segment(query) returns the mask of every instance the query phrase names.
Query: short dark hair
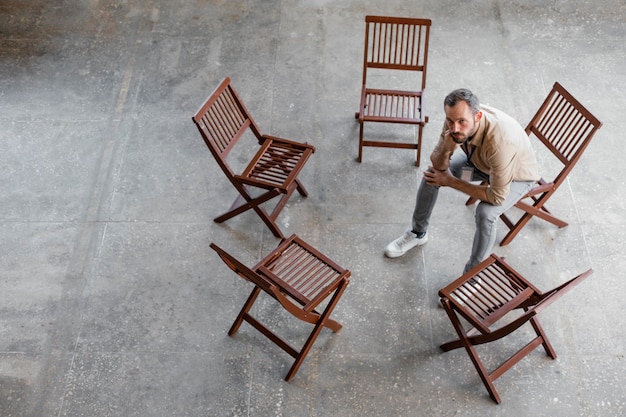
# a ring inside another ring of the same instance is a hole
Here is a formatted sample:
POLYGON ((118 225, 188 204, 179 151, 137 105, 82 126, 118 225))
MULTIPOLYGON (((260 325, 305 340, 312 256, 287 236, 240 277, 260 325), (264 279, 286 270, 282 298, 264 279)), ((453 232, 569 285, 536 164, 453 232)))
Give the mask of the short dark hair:
POLYGON ((455 106, 459 101, 464 101, 468 104, 472 111, 473 115, 476 115, 480 110, 480 105, 478 97, 468 89, 462 88, 455 90, 448 94, 444 100, 444 105, 451 107, 455 106))

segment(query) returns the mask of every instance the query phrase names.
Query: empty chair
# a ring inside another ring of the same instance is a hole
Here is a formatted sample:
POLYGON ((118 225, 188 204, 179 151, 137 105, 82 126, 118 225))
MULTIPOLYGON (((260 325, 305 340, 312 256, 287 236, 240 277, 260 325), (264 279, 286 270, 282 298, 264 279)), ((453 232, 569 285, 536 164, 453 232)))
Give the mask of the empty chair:
POLYGON ((416 165, 419 166, 421 155, 422 131, 429 118, 424 114, 424 95, 426 79, 429 37, 431 23, 429 19, 372 16, 365 16, 365 43, 363 61, 362 87, 359 111, 354 115, 359 123, 359 145, 358 162, 362 161, 363 147, 378 147, 416 149, 416 165), (364 140, 364 124, 369 122, 386 123, 397 123, 417 126, 417 139, 409 143, 400 139, 392 140, 364 140), (396 82, 404 76, 408 82, 401 84, 396 82))
POLYGON ((239 194, 237 198, 227 212, 215 218, 215 222, 221 223, 250 209, 254 210, 276 237, 285 238, 275 221, 295 190, 303 196, 307 196, 308 192, 297 177, 315 148, 311 145, 262 134, 227 76, 207 99, 192 118, 200 132, 206 144, 222 170, 239 194), (239 171, 232 167, 227 158, 243 136, 251 133, 255 137, 258 144, 245 168, 239 171), (270 215, 262 205, 274 199, 278 200, 270 215))
MULTIPOLYGON (((567 91, 557 81, 541 106, 526 128, 526 133, 537 138, 554 156, 560 167, 555 177, 549 180, 542 178, 535 185, 515 206, 524 212, 515 220, 505 213, 499 216, 510 230, 500 242, 501 246, 508 245, 532 217, 536 216, 553 224, 560 228, 565 227, 568 223, 552 214, 545 205, 550 198, 559 188, 582 155, 602 123, 595 117, 567 91)), ((470 197, 465 204, 472 205, 476 200, 470 197)))
POLYGON ((547 292, 540 291, 500 258, 493 254, 484 261, 444 288, 439 291, 440 300, 459 338, 440 345, 441 349, 446 352, 458 348, 465 348, 480 377, 488 391, 491 398, 497 403, 502 402, 493 382, 541 344, 549 358, 556 359, 556 354, 536 316, 544 309, 593 273, 590 269, 559 286, 547 292), (513 333, 526 323, 530 323, 535 335, 530 341, 492 371, 488 371, 477 353, 476 346, 496 341, 513 333))
POLYGON ((230 336, 237 332, 242 322, 246 321, 295 359, 285 378, 287 382, 294 376, 323 328, 326 327, 336 333, 343 325, 329 318, 349 283, 350 271, 343 268, 295 235, 293 235, 283 241, 254 267, 249 268, 225 251, 213 243, 210 245, 230 268, 241 277, 255 285, 252 291, 228 333, 230 336), (262 291, 272 297, 288 312, 298 320, 314 325, 305 343, 299 348, 294 347, 278 335, 250 313, 251 308, 262 291))

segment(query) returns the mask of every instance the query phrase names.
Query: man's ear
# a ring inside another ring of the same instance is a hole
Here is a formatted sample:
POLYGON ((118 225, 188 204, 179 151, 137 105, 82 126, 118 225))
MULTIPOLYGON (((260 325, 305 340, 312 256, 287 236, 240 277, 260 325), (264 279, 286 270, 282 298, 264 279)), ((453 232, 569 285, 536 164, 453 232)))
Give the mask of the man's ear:
POLYGON ((483 114, 482 111, 480 111, 476 113, 475 118, 475 122, 478 123, 479 123, 481 119, 483 114))

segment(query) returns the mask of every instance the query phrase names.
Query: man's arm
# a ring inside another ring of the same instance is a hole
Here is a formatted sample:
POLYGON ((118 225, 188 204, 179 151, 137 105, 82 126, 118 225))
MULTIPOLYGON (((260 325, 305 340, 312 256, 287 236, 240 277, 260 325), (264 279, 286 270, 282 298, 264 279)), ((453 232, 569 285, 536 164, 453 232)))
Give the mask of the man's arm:
POLYGON ((450 176, 450 187, 462 192, 472 197, 481 201, 489 202, 486 190, 487 190, 488 186, 486 185, 473 184, 462 180, 451 175, 450 176))
POLYGON ((434 149, 432 153, 430 158, 432 163, 432 168, 439 171, 446 171, 449 166, 449 160, 453 153, 459 145, 454 141, 447 130, 441 133, 441 135, 438 143, 434 149))
POLYGON ((477 185, 464 181, 455 177, 448 171, 450 158, 459 145, 452 138, 447 130, 441 133, 439 141, 431 155, 432 166, 424 173, 424 177, 429 185, 444 186, 448 186, 482 201, 488 201, 486 190, 488 186, 477 185))
POLYGON ((447 169, 443 171, 435 169, 431 169, 424 172, 424 176, 428 185, 441 186, 448 186, 466 194, 469 196, 482 201, 489 202, 486 190, 488 186, 478 185, 473 184, 460 179, 453 176, 447 169))

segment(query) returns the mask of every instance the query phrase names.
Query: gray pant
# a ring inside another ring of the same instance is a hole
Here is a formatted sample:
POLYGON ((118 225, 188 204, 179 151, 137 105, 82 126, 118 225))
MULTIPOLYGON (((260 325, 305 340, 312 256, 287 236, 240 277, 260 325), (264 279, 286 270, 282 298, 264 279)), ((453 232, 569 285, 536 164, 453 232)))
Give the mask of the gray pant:
MULTIPOLYGON (((533 181, 513 181, 510 186, 510 192, 503 204, 498 206, 482 201, 476 206, 475 217, 476 228, 470 257, 465 266, 464 271, 465 273, 490 255, 496 238, 496 227, 499 216, 514 205, 519 199, 531 189, 534 183, 533 181)), ((431 214, 437 199, 440 187, 428 185, 423 178, 417 191, 416 204, 412 219, 412 227, 414 232, 426 232, 431 214)), ((475 168, 467 159, 466 155, 462 152, 455 152, 450 161, 450 171, 456 177, 460 179, 463 167, 473 167, 473 181, 479 181, 488 180, 488 175, 475 168)))

